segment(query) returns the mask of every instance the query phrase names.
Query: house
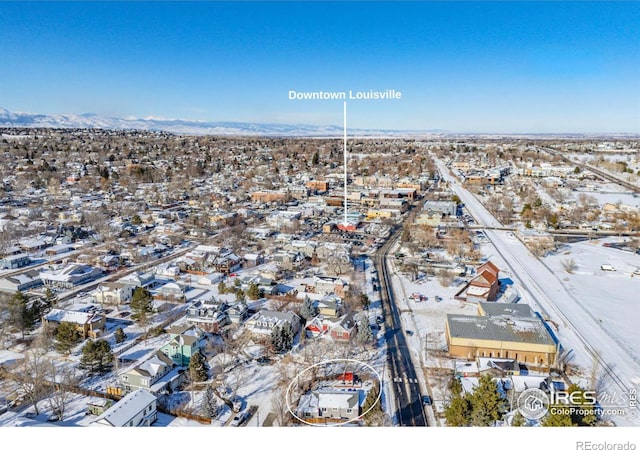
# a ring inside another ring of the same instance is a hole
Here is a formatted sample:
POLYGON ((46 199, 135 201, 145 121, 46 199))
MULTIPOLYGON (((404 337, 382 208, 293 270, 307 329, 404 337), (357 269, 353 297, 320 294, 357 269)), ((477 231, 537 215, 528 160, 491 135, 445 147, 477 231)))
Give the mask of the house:
POLYGON ((94 294, 97 303, 105 304, 121 305, 129 303, 132 298, 134 289, 131 284, 120 282, 107 282, 99 285, 94 294))
POLYGON ((255 267, 259 265, 264 263, 264 258, 262 255, 254 253, 248 253, 244 255, 243 260, 243 266, 248 268, 255 267))
POLYGON ((289 323, 291 325, 294 335, 297 333, 300 327, 300 319, 298 315, 290 311, 283 312, 277 311, 263 310, 258 312, 248 320, 247 324, 251 327, 254 333, 270 333, 276 327, 282 327, 285 323, 289 323))
POLYGON ((328 294, 317 302, 318 313, 326 317, 332 317, 334 318, 339 316, 342 309, 342 299, 332 293, 328 294))
POLYGON ((26 252, 35 252, 43 249, 51 245, 43 239, 31 238, 33 239, 25 239, 20 241, 19 244, 20 248, 26 252))
POLYGON ((229 306, 226 312, 228 316, 231 323, 241 323, 247 318, 248 314, 248 308, 246 304, 238 302, 229 306))
POLYGON ((301 396, 296 412, 299 418, 308 423, 330 423, 343 422, 356 419, 360 416, 360 390, 355 391, 341 390, 333 388, 322 388, 306 393, 301 396))
POLYGON ((218 283, 224 279, 224 275, 218 272, 213 272, 199 277, 197 283, 203 285, 213 285, 218 283))
POLYGON ((137 390, 129 393, 95 419, 90 425, 95 426, 126 427, 132 427, 149 426, 157 420, 157 399, 155 395, 145 390, 137 390))
POLYGON ((113 402, 112 400, 105 398, 95 398, 87 402, 87 413, 95 416, 99 416, 105 412, 112 406, 113 402))
POLYGON ((71 263, 61 269, 49 271, 43 271, 40 276, 43 282, 46 286, 70 289, 79 285, 88 283, 104 275, 103 270, 86 264, 71 263))
POLYGON ((21 268, 27 266, 32 262, 29 256, 23 253, 19 254, 8 256, 4 258, 0 259, 0 269, 16 269, 21 268))
POLYGON ((319 315, 309 321, 305 327, 305 331, 308 337, 314 337, 325 336, 329 337, 332 341, 340 343, 349 343, 356 330, 355 321, 350 317, 344 316, 341 318, 329 318, 319 315))
POLYGON ((84 340, 88 337, 95 338, 100 337, 104 331, 105 323, 105 316, 101 314, 93 312, 85 312, 57 309, 53 309, 43 317, 45 324, 55 327, 62 323, 69 323, 74 324, 84 340))
POLYGON ((499 291, 500 284, 498 278, 499 270, 492 262, 488 261, 480 266, 476 269, 476 276, 461 290, 454 296, 455 299, 468 301, 476 303, 482 301, 495 301, 497 295, 499 291))
POLYGON ((221 327, 231 322, 226 310, 227 310, 228 306, 225 302, 207 301, 196 301, 194 304, 190 305, 186 312, 187 322, 196 326, 202 330, 211 333, 219 333, 221 327))
POLYGON ((151 357, 124 372, 119 375, 119 382, 126 393, 140 389, 148 390, 155 393, 175 390, 183 380, 186 372, 186 370, 174 363, 172 359, 160 351, 155 351, 151 357))
POLYGON ((334 294, 342 299, 345 296, 349 289, 349 285, 347 281, 339 277, 319 276, 313 276, 313 292, 322 295, 334 294))
POLYGON ((94 262, 98 267, 109 270, 110 269, 112 270, 117 268, 120 266, 121 260, 119 255, 113 255, 109 254, 107 255, 103 255, 96 258, 94 262))
POLYGON ((333 341, 338 342, 343 342, 347 343, 350 342, 354 334, 357 330, 356 324, 351 316, 345 316, 330 329, 329 334, 333 341))
POLYGON ((170 282, 165 284, 159 288, 155 297, 162 300, 184 302, 185 298, 184 291, 183 287, 178 284, 174 282, 170 282))
POLYGON ((498 376, 515 375, 520 375, 520 366, 517 360, 505 358, 494 358, 478 357, 478 366, 480 374, 488 372, 493 373, 498 376))
POLYGON ((48 248, 45 252, 46 255, 50 256, 54 256, 73 251, 75 249, 74 248, 68 245, 64 244, 60 244, 48 248))
POLYGON ((215 255, 211 255, 207 260, 211 266, 215 268, 215 270, 228 276, 231 273, 239 270, 242 266, 242 258, 229 251, 224 252, 222 250, 219 254, 215 255))
POLYGON ((140 287, 145 287, 153 283, 156 276, 151 272, 143 273, 145 272, 135 272, 120 279, 119 281, 123 283, 130 284, 135 288, 140 287))
POLYGON ((204 338, 204 333, 193 324, 189 324, 182 326, 175 326, 166 331, 170 336, 170 341, 159 349, 174 362, 178 365, 184 367, 188 366, 191 358, 194 354, 200 350, 201 343, 204 338))
POLYGON ((40 276, 40 272, 36 270, 30 270, 19 274, 8 276, 0 279, 0 292, 4 292, 11 293, 27 291, 27 290, 41 286, 43 284, 40 276))

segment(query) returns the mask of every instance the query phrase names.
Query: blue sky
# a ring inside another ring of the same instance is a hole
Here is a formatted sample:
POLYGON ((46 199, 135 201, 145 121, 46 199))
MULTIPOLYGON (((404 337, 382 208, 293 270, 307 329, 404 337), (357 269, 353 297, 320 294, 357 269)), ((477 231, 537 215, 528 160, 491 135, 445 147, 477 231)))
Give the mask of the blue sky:
POLYGON ((342 101, 290 101, 288 91, 395 89, 403 93, 400 101, 351 101, 348 105, 350 126, 362 128, 405 129, 441 129, 464 132, 640 132, 640 2, 447 2, 135 2, 15 2, 0 2, 0 105, 10 110, 43 113, 95 113, 126 117, 159 117, 222 121, 325 124, 342 125, 342 101))

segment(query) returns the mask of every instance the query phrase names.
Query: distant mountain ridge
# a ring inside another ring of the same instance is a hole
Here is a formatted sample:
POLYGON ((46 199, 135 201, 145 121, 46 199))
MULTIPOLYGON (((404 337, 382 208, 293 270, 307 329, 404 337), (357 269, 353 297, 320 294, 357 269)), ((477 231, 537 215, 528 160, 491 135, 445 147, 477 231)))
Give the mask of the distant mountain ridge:
MULTIPOLYGON (((0 127, 59 128, 85 128, 119 130, 130 130, 163 131, 178 134, 204 135, 253 136, 340 136, 344 133, 342 127, 333 125, 321 126, 302 124, 273 124, 267 123, 219 122, 194 121, 175 119, 141 118, 123 118, 103 116, 95 114, 56 114, 50 115, 26 113, 14 113, 0 106, 0 127)), ((411 133, 420 133, 439 134, 447 132, 439 130, 420 132, 389 130, 376 130, 348 129, 349 134, 355 134, 363 136, 399 136, 411 133)))
MULTIPOLYGON (((0 127, 55 128, 76 128, 118 130, 162 131, 175 134, 194 135, 245 136, 286 137, 342 137, 344 128, 335 125, 281 124, 215 121, 217 122, 154 118, 124 118, 105 116, 90 113, 82 114, 54 114, 50 115, 18 112, 12 112, 0 106, 0 127)), ((438 129, 416 130, 362 129, 348 128, 349 137, 441 137, 452 138, 457 137, 476 138, 536 138, 545 139, 566 138, 570 139, 591 138, 640 138, 639 133, 574 133, 570 132, 560 133, 534 133, 455 132, 438 129)))

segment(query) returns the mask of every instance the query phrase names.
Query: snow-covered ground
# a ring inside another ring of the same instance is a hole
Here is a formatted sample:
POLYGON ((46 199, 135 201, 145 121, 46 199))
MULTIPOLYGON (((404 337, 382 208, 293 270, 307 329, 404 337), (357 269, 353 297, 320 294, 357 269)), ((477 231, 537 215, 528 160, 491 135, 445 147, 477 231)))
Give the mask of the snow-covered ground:
MULTIPOLYGON (((328 359, 341 358, 357 359, 371 366, 379 373, 383 373, 386 361, 386 349, 382 332, 377 333, 377 347, 364 350, 345 344, 338 344, 325 339, 307 339, 301 342, 300 334, 294 342, 294 348, 290 354, 273 356, 274 365, 261 365, 255 360, 265 354, 264 346, 251 336, 251 331, 244 330, 242 349, 229 356, 231 363, 222 363, 225 368, 233 365, 233 369, 216 377, 211 381, 216 385, 223 385, 229 396, 238 400, 243 411, 256 406, 257 410, 245 424, 249 427, 261 426, 270 412, 277 413, 278 401, 282 399, 288 383, 302 370, 309 366, 328 359)), ((81 383, 81 387, 104 392, 108 386, 117 386, 117 374, 148 357, 169 341, 169 336, 165 334, 137 341, 133 346, 132 341, 143 334, 144 330, 132 321, 120 319, 116 316, 129 308, 124 306, 120 311, 111 312, 105 336, 119 356, 119 366, 116 370, 100 376, 88 377, 81 383), (116 344, 113 333, 118 326, 122 326, 128 338, 123 344, 116 344)), ((85 414, 90 398, 76 395, 69 402, 63 421, 50 424, 46 419, 52 412, 46 400, 40 403, 41 413, 35 419, 35 423, 64 426, 88 426, 95 417, 85 414)), ((381 312, 380 296, 372 288, 373 267, 371 260, 365 260, 366 271, 357 272, 355 277, 371 300, 368 316, 371 324, 381 312)), ((168 401, 176 408, 180 406, 197 414, 202 413, 201 406, 204 395, 204 385, 192 393, 189 389, 173 394, 168 401)), ((194 283, 186 293, 189 300, 202 300, 215 296, 234 302, 235 294, 218 294, 217 285, 204 286, 194 283)), ((28 425, 23 413, 33 410, 28 407, 0 415, 0 426, 28 425)), ((204 426, 196 421, 161 414, 153 427, 176 426, 204 426)), ((77 364, 81 355, 82 344, 78 344, 68 357, 63 358, 53 350, 47 355, 58 364, 77 364)), ((219 400, 220 412, 210 426, 226 426, 236 413, 219 400)), ((154 317, 153 322, 147 328, 151 329, 170 316, 177 317, 188 304, 169 304, 173 308, 154 317)), ((7 364, 22 357, 21 348, 0 351, 0 363, 7 364)), ((386 412, 392 415, 391 405, 395 404, 390 397, 390 392, 383 383, 382 401, 386 412)), ((11 394, 17 387, 5 382, 0 387, 0 398, 11 394)), ((251 307, 259 308, 269 303, 263 300, 249 303, 251 307)), ((210 362, 220 361, 220 354, 210 362)), ((258 268, 244 273, 258 272, 258 268)), ((78 301, 71 306, 82 306, 78 301)), ((288 416, 288 411, 279 411, 288 416)), ((182 318, 175 323, 185 322, 182 318)))
MULTIPOLYGON (((578 292, 575 287, 582 280, 576 279, 573 285, 567 282, 565 274, 559 271, 551 257, 549 265, 533 256, 523 244, 510 231, 486 230, 486 234, 505 264, 497 264, 502 272, 510 274, 515 285, 519 287, 523 302, 527 303, 554 324, 556 333, 565 352, 570 352, 570 363, 589 373, 595 365, 600 378, 599 389, 620 397, 628 397, 631 390, 639 387, 640 362, 632 349, 637 348, 636 334, 625 337, 623 330, 634 328, 637 313, 629 315, 631 308, 630 303, 634 301, 633 288, 629 285, 613 282, 600 284, 597 291, 593 288, 591 300, 585 300, 583 291, 578 292), (596 308, 599 302, 605 302, 613 297, 618 300, 608 302, 610 307, 605 309, 596 308), (621 341, 627 343, 623 347, 621 341)), ((439 169, 454 191, 462 200, 481 226, 500 227, 499 223, 470 192, 465 189, 450 174, 442 162, 438 161, 439 169)), ((640 425, 640 417, 631 415, 638 409, 630 409, 630 414, 612 418, 617 425, 640 425)), ((598 265, 606 262, 599 258, 595 261, 588 261, 584 267, 591 275, 594 286, 598 286, 597 280, 606 278, 594 276, 591 263, 598 265)), ((625 264, 626 269, 630 268, 631 262, 625 264)), ((623 258, 611 254, 610 258, 623 258)))
POLYGON ((635 322, 629 319, 637 316, 640 309, 640 297, 637 293, 640 289, 640 275, 633 276, 633 272, 640 267, 640 254, 603 246, 604 242, 615 242, 616 239, 588 241, 565 245, 552 255, 545 257, 542 262, 563 282, 566 289, 599 325, 602 330, 611 337, 627 352, 630 357, 640 364, 640 330, 635 322), (562 264, 570 260, 576 261, 576 268, 572 273, 568 273, 562 264), (615 272, 601 270, 601 264, 613 265, 615 272))

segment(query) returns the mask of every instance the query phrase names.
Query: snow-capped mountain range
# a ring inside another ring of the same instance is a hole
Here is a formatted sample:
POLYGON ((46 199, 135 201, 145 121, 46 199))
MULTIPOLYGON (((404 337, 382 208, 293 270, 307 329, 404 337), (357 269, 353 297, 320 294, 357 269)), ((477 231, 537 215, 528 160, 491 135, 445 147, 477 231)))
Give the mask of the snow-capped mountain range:
MULTIPOLYGON (((95 114, 56 114, 50 115, 14 112, 0 107, 0 127, 59 128, 85 128, 119 130, 136 130, 163 131, 178 134, 201 135, 268 136, 339 136, 343 134, 343 128, 339 126, 322 126, 299 124, 283 124, 228 122, 213 122, 172 119, 144 118, 124 118, 103 116, 95 114)), ((435 130, 420 132, 414 132, 390 130, 374 130, 350 129, 348 134, 366 136, 403 136, 409 134, 441 134, 446 132, 435 130)))

